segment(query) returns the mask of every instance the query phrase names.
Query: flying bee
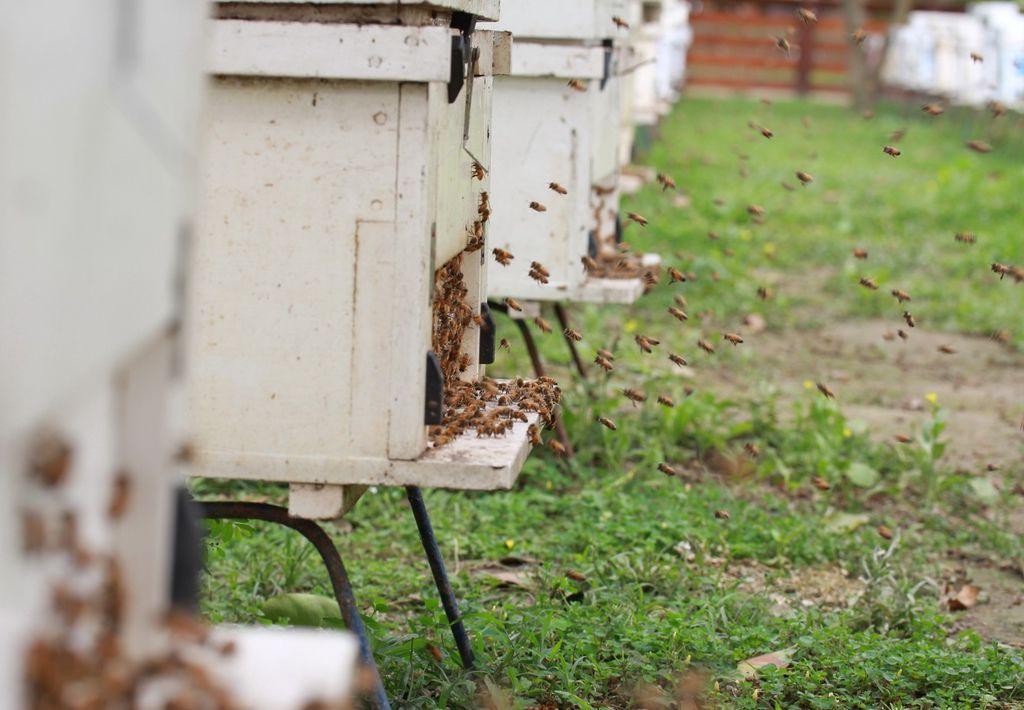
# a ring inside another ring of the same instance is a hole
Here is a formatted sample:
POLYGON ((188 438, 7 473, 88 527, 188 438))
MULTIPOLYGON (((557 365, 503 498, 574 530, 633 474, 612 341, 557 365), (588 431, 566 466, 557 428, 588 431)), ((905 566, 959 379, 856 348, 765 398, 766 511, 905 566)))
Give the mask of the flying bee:
POLYGON ((670 353, 668 357, 669 357, 670 361, 677 365, 677 366, 684 367, 688 365, 686 359, 679 355, 674 353, 670 353))
POLYGON ((624 395, 635 404, 645 402, 647 399, 647 395, 641 391, 629 388, 622 389, 624 395))
POLYGON ((568 86, 576 91, 581 92, 587 92, 587 85, 583 82, 577 79, 570 79, 568 82, 568 86))
POLYGON ((986 105, 992 114, 993 118, 997 118, 1002 115, 1006 113, 1007 109, 1006 105, 998 101, 993 100, 986 105))
POLYGON ((581 262, 583 265, 585 271, 595 271, 598 269, 598 265, 596 261, 591 257, 587 255, 583 255, 581 258, 581 262))
POLYGON ((817 22, 817 15, 812 11, 805 8, 798 8, 796 12, 799 19, 805 24, 809 24, 817 22))
POLYGON ((550 182, 548 185, 549 189, 561 195, 566 195, 568 190, 557 182, 550 182))
POLYGON ((861 277, 859 280, 859 284, 871 290, 877 290, 878 286, 876 282, 872 279, 867 277, 861 277))
POLYGON ((853 256, 858 259, 868 259, 868 252, 866 249, 858 247, 853 250, 853 256))
POLYGON ((503 266, 508 266, 515 257, 509 252, 499 248, 494 248, 492 251, 496 261, 503 266))
POLYGON ((902 329, 898 329, 897 334, 901 339, 905 341, 909 339, 909 335, 904 331, 902 329))
POLYGON ((550 439, 548 443, 549 446, 557 457, 561 458, 567 455, 567 450, 565 446, 560 442, 554 439, 550 439))
POLYGON ((786 38, 782 36, 778 36, 774 38, 775 40, 775 46, 780 50, 787 56, 789 56, 791 48, 790 44, 786 38))
POLYGON ((599 349, 596 354, 601 357, 610 361, 614 361, 615 357, 613 353, 606 349, 599 349))
POLYGON ((902 434, 896 434, 892 437, 898 442, 904 444, 909 444, 913 442, 912 437, 902 434))
POLYGON ((642 227, 646 227, 649 221, 644 217, 634 212, 627 212, 627 218, 636 223, 642 227))
POLYGON ((676 469, 666 463, 663 462, 658 465, 657 469, 661 472, 668 476, 674 477, 679 475, 676 469))
POLYGON ((806 185, 810 183, 814 180, 813 176, 806 172, 802 171, 796 171, 795 175, 802 184, 806 185))
POLYGON ((534 321, 538 328, 544 333, 552 333, 552 327, 547 321, 540 317, 536 317, 534 321))
POLYGON ((955 241, 961 243, 972 244, 976 244, 976 235, 971 232, 959 232, 955 234, 955 241))
POLYGON ((883 152, 893 157, 897 157, 901 155, 901 151, 897 148, 886 144, 883 148, 883 152))
POLYGON ((529 204, 529 208, 537 212, 546 212, 547 208, 542 204, 536 201, 531 201, 529 204))
POLYGON ((944 354, 954 354, 957 352, 956 349, 951 346, 947 345, 941 345, 938 347, 938 351, 944 354))
POLYGON ((486 176, 487 172, 483 165, 477 161, 473 161, 471 171, 471 175, 478 180, 482 181, 486 176))
POLYGON ((893 142, 897 142, 903 138, 906 134, 906 129, 903 128, 892 131, 889 135, 889 140, 893 142))
POLYGON ((664 192, 670 189, 676 190, 677 186, 673 178, 666 174, 662 173, 657 173, 656 178, 658 182, 662 187, 662 191, 664 192))
POLYGON ((999 263, 991 263, 991 271, 999 275, 1001 280, 1005 275, 1012 273, 1012 267, 999 263))
POLYGON ((500 340, 499 348, 507 351, 511 351, 511 344, 505 337, 500 340))
POLYGON ((901 304, 912 300, 911 296, 907 292, 900 289, 891 289, 891 295, 897 299, 901 304))
POLYGON ((818 382, 816 386, 820 393, 828 399, 835 399, 835 394, 828 386, 823 383, 818 382))
POLYGON ((641 334, 637 334, 634 339, 642 353, 652 353, 652 346, 656 346, 660 344, 659 340, 641 334))
POLYGON ((700 349, 709 354, 714 354, 715 350, 713 345, 704 339, 700 339, 697 341, 697 345, 700 349))
POLYGON ((723 339, 731 343, 735 346, 744 342, 743 338, 739 335, 734 333, 723 333, 723 339))
POLYGON ((564 336, 570 340, 576 342, 580 342, 582 339, 582 335, 577 331, 571 328, 566 328, 563 332, 564 336))
POLYGON ((131 489, 131 479, 126 472, 122 470, 116 474, 113 485, 113 494, 108 506, 108 517, 112 520, 119 520, 127 510, 130 499, 131 489))
POLYGON ((718 233, 714 231, 709 231, 707 235, 710 241, 716 241, 720 238, 719 237, 718 233))
POLYGON ((724 510, 717 510, 714 514, 716 519, 724 520, 728 520, 732 517, 729 512, 724 510))
POLYGON ((678 268, 671 266, 670 265, 667 269, 670 279, 670 283, 684 282, 687 280, 683 274, 678 268))
POLYGON ((758 458, 761 452, 759 448, 754 442, 748 442, 744 445, 744 449, 749 456, 753 458, 758 458))
POLYGON ((862 28, 859 28, 851 34, 851 38, 858 46, 864 42, 868 35, 867 31, 862 28))
POLYGON ((774 135, 773 131, 766 127, 762 126, 760 128, 760 132, 762 136, 770 140, 774 135))
POLYGON ((991 152, 992 146, 984 141, 976 139, 972 139, 965 144, 970 149, 978 153, 982 153, 982 154, 991 152))
POLYGON ((507 307, 514 311, 521 312, 522 308, 520 304, 514 299, 510 297, 508 297, 503 300, 507 307))
POLYGON ((669 307, 668 310, 676 319, 684 323, 688 318, 687 314, 681 309, 674 307, 669 307))
POLYGON ((1011 336, 1010 331, 1003 329, 994 331, 991 335, 991 339, 1001 344, 1005 345, 1009 343, 1011 336))
POLYGON ((765 212, 764 208, 758 205, 752 205, 747 206, 747 213, 755 217, 762 217, 765 212))
POLYGON ((669 408, 672 408, 676 405, 673 399, 667 395, 662 394, 657 397, 657 402, 662 405, 669 408))
POLYGON ((983 57, 980 53, 970 52, 970 57, 973 63, 979 63, 983 62, 983 57))
POLYGON ((617 427, 613 420, 605 416, 598 416, 598 422, 607 428, 613 431, 617 431, 617 427))
POLYGON ((921 110, 933 117, 941 115, 946 111, 940 104, 934 103, 930 103, 923 106, 921 110))
POLYGON ((908 311, 903 311, 903 317, 908 326, 912 328, 916 327, 916 321, 912 314, 908 311))
POLYGON ((781 181, 780 184, 784 189, 790 192, 794 192, 796 188, 793 185, 786 181, 781 181))
POLYGON ((543 439, 539 427, 535 424, 530 424, 527 431, 529 440, 532 446, 543 446, 543 439))
POLYGON ((818 476, 813 478, 811 482, 814 486, 820 490, 826 491, 831 488, 831 484, 827 480, 822 477, 818 476))
POLYGON ((611 372, 614 368, 614 364, 609 360, 598 355, 595 358, 594 363, 600 367, 606 372, 611 372))
POLYGON ((545 269, 536 262, 532 264, 529 273, 530 278, 542 284, 547 284, 549 281, 549 274, 546 269, 545 269))
POLYGON ((628 22, 619 16, 613 16, 611 19, 618 29, 628 29, 630 26, 628 22))
POLYGON ((875 116, 874 111, 870 109, 863 110, 862 117, 866 120, 870 120, 875 116))
POLYGON ((762 286, 758 288, 757 293, 758 296, 761 300, 766 301, 770 300, 774 294, 773 290, 767 287, 762 286))

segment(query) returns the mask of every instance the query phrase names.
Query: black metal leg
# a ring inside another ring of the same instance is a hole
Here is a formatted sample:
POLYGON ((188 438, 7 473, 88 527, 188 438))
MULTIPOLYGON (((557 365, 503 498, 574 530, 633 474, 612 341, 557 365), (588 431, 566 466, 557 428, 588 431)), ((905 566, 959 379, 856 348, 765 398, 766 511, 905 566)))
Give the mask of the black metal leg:
POLYGON ((340 554, 325 531, 313 521, 291 517, 286 508, 261 503, 233 502, 200 502, 203 516, 208 519, 252 519, 276 523, 291 528, 305 537, 318 551, 327 569, 336 600, 347 628, 358 637, 361 660, 373 677, 372 695, 373 706, 380 710, 390 710, 390 705, 375 662, 367 633, 360 616, 352 588, 340 554))
POLYGON ((575 366, 581 378, 587 380, 587 375, 586 368, 579 354, 576 344, 566 333, 570 327, 569 320, 563 305, 556 301, 553 305, 555 313, 563 332, 563 336, 567 344, 575 366))
POLYGON ((457 601, 450 583, 429 515, 424 502, 421 489, 410 485, 406 490, 426 556, 458 649, 464 668, 471 670, 475 664, 469 638, 459 613, 457 601))
MULTIPOLYGON (((521 333, 537 377, 544 377, 546 373, 532 334, 527 323, 519 319, 513 319, 521 333)), ((570 459, 574 457, 574 452, 560 413, 555 420, 554 426, 558 439, 566 451, 565 456, 570 459)))

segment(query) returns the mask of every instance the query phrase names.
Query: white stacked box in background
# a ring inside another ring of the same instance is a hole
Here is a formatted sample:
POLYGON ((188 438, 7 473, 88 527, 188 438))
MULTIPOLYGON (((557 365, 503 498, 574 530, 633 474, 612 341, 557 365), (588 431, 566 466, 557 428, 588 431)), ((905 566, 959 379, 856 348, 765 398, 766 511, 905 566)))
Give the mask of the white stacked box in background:
MULTIPOLYGON (((0 36, 7 57, 0 125, 0 191, 6 204, 0 217, 0 413, 0 615, 0 707, 25 707, 25 645, 60 644, 67 629, 54 605, 57 591, 97 595, 98 564, 117 564, 123 607, 118 606, 117 649, 139 662, 163 652, 169 639, 160 621, 169 609, 175 489, 185 481, 171 460, 174 444, 168 410, 184 253, 191 221, 197 125, 202 93, 201 63, 204 2, 175 0, 21 3, 6 10, 0 36), (68 451, 63 480, 49 485, 28 476, 42 436, 68 451), (110 513, 117 481, 128 482, 122 515, 110 513), (73 565, 69 545, 87 551, 73 565)), ((318 679, 292 673, 284 683, 298 690, 273 707, 300 707, 315 697, 339 699, 354 670, 356 644, 345 634, 327 634, 290 652, 321 653, 331 668, 318 679)), ((260 686, 242 655, 227 663, 214 653, 207 670, 229 691, 260 686)), ((222 638, 237 637, 267 664, 275 658, 261 630, 223 631, 222 638)), ((90 634, 75 626, 75 641, 87 650, 90 634)), ((77 691, 85 693, 90 678, 75 677, 77 691)))
POLYGON ((667 0, 662 15, 663 33, 658 49, 657 72, 657 92, 660 101, 673 103, 679 99, 685 80, 687 51, 692 42, 692 30, 689 23, 690 3, 686 0, 667 0))
POLYGON ((592 237, 599 249, 613 250, 618 208, 619 151, 621 132, 621 46, 628 32, 615 26, 614 17, 627 19, 627 0, 521 0, 505 3, 497 28, 512 32, 515 40, 511 76, 495 77, 491 202, 494 206, 490 236, 492 245, 508 250, 518 258, 507 267, 490 260, 488 279, 491 296, 541 301, 634 302, 643 292, 642 280, 589 277, 580 263, 592 237), (542 263, 550 272, 550 282, 543 286, 528 277, 530 260, 542 263), (535 212, 528 207, 533 200, 545 204, 546 212, 535 212), (562 196, 548 188, 553 181, 568 191, 562 196), (580 81, 583 92, 569 86, 570 80, 580 81))
POLYGON ((969 7, 969 13, 983 21, 989 33, 989 41, 985 61, 993 65, 995 72, 995 89, 991 97, 1013 107, 1024 108, 1024 16, 1016 2, 980 2, 969 7))
MULTIPOLYGON (((454 75, 466 79, 456 98, 449 102, 453 44, 465 36, 451 25, 458 12, 496 19, 498 0, 433 0, 413 6, 396 2, 223 4, 212 23, 212 86, 190 302, 190 401, 197 473, 207 476, 335 486, 351 484, 419 485, 479 489, 510 486, 528 451, 524 423, 507 436, 428 450, 424 413, 435 271, 465 248, 487 180, 472 177, 474 161, 489 169, 492 80, 495 64, 508 65, 508 36, 478 30, 471 33, 472 71, 457 64, 454 75)), ((486 300, 485 249, 462 256, 462 269, 473 308, 486 300)), ((479 329, 468 330, 462 348, 472 361, 463 377, 479 378, 479 329)))

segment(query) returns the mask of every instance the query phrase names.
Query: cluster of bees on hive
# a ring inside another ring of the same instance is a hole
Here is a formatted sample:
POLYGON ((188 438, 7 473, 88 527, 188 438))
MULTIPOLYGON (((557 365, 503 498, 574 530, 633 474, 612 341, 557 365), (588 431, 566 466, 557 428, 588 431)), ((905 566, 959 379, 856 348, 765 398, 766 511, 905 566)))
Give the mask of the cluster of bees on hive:
MULTIPOLYGON (((234 710, 240 706, 193 657, 198 650, 227 657, 237 652, 233 643, 212 641, 208 627, 184 611, 170 611, 154 633, 166 633, 167 649, 143 661, 128 657, 122 644, 129 593, 117 555, 90 549, 80 533, 78 512, 61 502, 73 467, 74 454, 70 445, 54 432, 45 432, 32 445, 29 463, 33 503, 20 509, 21 547, 25 558, 48 575, 48 613, 41 629, 27 642, 24 658, 23 688, 27 709, 48 710, 162 707, 171 710, 234 710)), ((124 471, 116 473, 105 513, 111 526, 116 526, 130 508, 133 495, 132 478, 124 471)), ((314 703, 309 708, 327 706, 314 703)))
MULTIPOLYGON (((468 301, 468 293, 463 272, 463 258, 480 251, 485 245, 485 227, 490 215, 489 194, 483 190, 479 196, 477 218, 470 227, 466 246, 463 251, 436 271, 432 311, 432 347, 439 360, 445 383, 443 419, 442 424, 429 428, 428 435, 435 448, 444 446, 471 429, 480 437, 500 436, 511 430, 516 422, 528 422, 527 412, 537 412, 546 427, 554 427, 562 391, 551 377, 500 381, 486 376, 472 382, 460 378, 473 364, 473 358, 462 349, 467 329, 491 327, 468 301)), ((541 264, 534 262, 530 272, 533 278, 547 280, 549 274, 541 264)), ((535 446, 543 441, 537 424, 530 424, 528 431, 530 440, 535 446)), ((487 170, 475 160, 471 170, 473 177, 483 181, 487 170)), ((508 305, 517 309, 522 308, 512 299, 508 299, 508 305)), ((507 253, 495 248, 496 258, 507 253)), ((507 254, 509 263, 513 257, 507 254)))

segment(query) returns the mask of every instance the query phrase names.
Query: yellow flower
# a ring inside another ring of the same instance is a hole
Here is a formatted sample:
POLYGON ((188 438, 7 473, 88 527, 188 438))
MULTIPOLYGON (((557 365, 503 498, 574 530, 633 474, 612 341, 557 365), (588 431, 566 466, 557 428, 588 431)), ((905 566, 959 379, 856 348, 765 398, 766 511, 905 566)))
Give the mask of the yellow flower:
POLYGON ((774 243, 768 243, 763 246, 763 250, 766 255, 770 256, 774 255, 776 251, 776 247, 774 243))
POLYGON ((844 438, 849 438, 853 436, 853 434, 852 430, 848 427, 844 427, 842 433, 844 438))
POLYGON ((804 388, 808 390, 812 390, 815 386, 813 382, 809 380, 805 380, 803 383, 804 388))
POLYGON ((932 404, 937 404, 937 400, 938 398, 936 393, 928 393, 925 395, 925 399, 932 404))
POLYGON ((509 550, 513 549, 516 543, 514 539, 508 539, 505 541, 505 545, 509 550))
POLYGON ((624 328, 627 333, 632 333, 636 331, 638 327, 638 323, 634 320, 629 320, 625 322, 624 328))

